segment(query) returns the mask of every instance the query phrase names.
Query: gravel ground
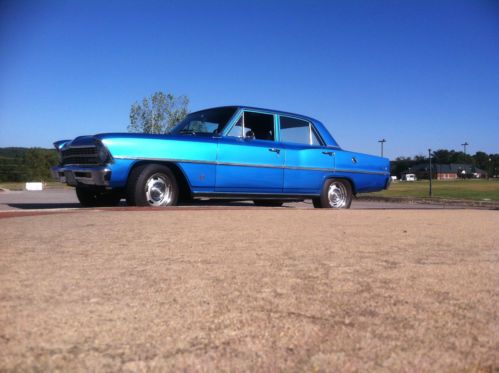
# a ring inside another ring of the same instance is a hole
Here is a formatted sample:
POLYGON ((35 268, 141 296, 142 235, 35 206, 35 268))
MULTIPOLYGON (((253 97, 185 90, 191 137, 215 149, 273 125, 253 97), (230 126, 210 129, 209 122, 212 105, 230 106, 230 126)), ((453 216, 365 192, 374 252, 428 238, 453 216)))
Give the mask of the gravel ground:
POLYGON ((497 212, 470 210, 366 210, 332 211, 305 209, 262 209, 216 210, 105 211, 79 210, 70 213, 0 219, 0 371, 270 371, 499 371, 499 216, 497 212))

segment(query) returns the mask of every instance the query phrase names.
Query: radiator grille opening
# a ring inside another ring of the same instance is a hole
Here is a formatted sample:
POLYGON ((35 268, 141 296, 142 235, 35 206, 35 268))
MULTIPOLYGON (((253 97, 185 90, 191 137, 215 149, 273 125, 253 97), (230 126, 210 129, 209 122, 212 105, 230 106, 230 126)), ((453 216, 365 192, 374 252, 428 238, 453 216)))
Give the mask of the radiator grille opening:
POLYGON ((66 149, 61 151, 61 155, 62 165, 95 165, 99 164, 98 157, 97 147, 92 146, 90 147, 86 147, 72 148, 66 149))

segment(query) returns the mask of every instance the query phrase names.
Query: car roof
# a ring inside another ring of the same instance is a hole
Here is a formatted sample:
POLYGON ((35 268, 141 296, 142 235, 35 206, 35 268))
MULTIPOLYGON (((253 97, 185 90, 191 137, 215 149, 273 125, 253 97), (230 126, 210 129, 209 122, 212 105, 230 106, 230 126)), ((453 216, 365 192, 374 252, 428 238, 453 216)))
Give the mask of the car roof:
POLYGON ((296 113, 289 112, 278 110, 266 108, 249 106, 243 105, 225 105, 227 106, 222 106, 207 108, 195 111, 194 113, 213 109, 221 109, 226 108, 241 109, 245 109, 257 111, 261 111, 274 113, 280 115, 287 115, 291 116, 298 117, 314 122, 319 122, 317 119, 304 115, 296 113))
POLYGON ((208 108, 197 111, 193 113, 209 110, 216 109, 230 108, 235 110, 240 109, 266 112, 274 114, 292 116, 304 120, 308 121, 314 124, 319 133, 326 145, 331 146, 338 148, 342 148, 327 129, 325 125, 320 121, 314 118, 305 115, 299 114, 283 111, 265 108, 249 106, 241 105, 226 105, 228 106, 223 106, 208 108))

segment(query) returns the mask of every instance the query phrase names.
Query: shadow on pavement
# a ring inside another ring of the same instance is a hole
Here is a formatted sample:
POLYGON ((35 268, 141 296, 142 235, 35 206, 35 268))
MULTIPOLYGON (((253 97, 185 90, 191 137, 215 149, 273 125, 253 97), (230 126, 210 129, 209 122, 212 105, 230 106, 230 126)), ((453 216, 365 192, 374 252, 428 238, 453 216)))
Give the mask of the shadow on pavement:
POLYGON ((78 203, 10 203, 12 204, 7 204, 7 206, 18 209, 26 210, 37 209, 50 209, 73 208, 78 208, 82 206, 78 203))
MULTIPOLYGON (((235 208, 260 208, 297 209, 313 209, 311 203, 302 202, 300 203, 286 203, 281 207, 273 207, 255 206, 252 201, 214 200, 195 200, 197 201, 184 202, 180 203, 175 209, 182 208, 191 209, 202 208, 222 208, 227 207, 228 209, 235 208)), ((382 203, 384 204, 376 203, 356 202, 352 204, 352 209, 357 210, 432 210, 455 209, 481 209, 476 207, 457 206, 435 205, 400 204, 382 203)), ((2 205, 21 210, 38 210, 84 208, 80 204, 75 202, 57 203, 47 203, 26 202, 22 203, 7 203, 2 205)), ((117 205, 115 208, 123 207, 129 209, 135 207, 127 205, 123 199, 118 207, 117 205)), ((324 209, 315 209, 319 211, 324 209)))
MULTIPOLYGON (((252 202, 246 201, 211 200, 200 200, 193 202, 187 202, 179 203, 178 207, 190 207, 194 208, 199 207, 248 207, 263 208, 259 206, 255 206, 252 202)), ((9 203, 4 205, 6 205, 12 208, 23 210, 46 209, 53 209, 76 208, 84 208, 78 203, 9 203)), ((118 207, 128 207, 125 201, 122 201, 118 207)), ((284 205, 282 208, 297 208, 294 206, 284 205)))

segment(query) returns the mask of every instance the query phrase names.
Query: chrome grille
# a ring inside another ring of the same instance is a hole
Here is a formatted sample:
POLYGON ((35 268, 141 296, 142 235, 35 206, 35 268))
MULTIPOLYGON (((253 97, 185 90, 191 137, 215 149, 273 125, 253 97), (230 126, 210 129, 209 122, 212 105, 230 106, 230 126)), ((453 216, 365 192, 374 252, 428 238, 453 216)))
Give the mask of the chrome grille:
POLYGON ((95 165, 99 164, 98 157, 97 147, 93 146, 87 147, 79 147, 69 148, 61 151, 61 155, 62 165, 74 165, 78 164, 89 165, 95 165))

